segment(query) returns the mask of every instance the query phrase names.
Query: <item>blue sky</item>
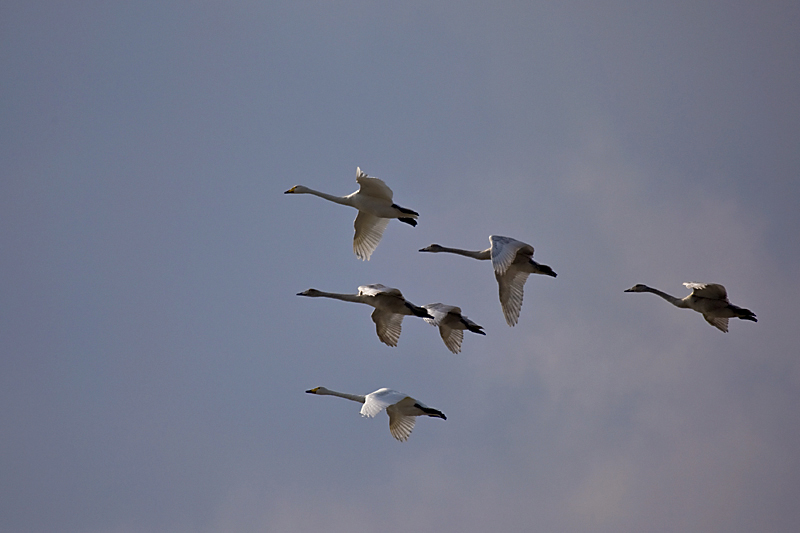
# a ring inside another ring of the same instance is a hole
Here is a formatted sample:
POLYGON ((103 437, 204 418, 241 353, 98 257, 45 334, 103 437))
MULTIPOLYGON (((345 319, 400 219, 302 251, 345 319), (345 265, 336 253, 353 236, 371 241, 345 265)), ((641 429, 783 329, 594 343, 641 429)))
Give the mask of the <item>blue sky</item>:
POLYGON ((800 341, 793 309, 799 296, 800 49, 796 25, 800 9, 791 2, 566 2, 540 3, 201 2, 6 2, 0 10, 0 277, 0 531, 39 532, 393 531, 796 531, 800 525, 800 341), (434 328, 409 316, 396 349, 379 343, 366 306, 294 296, 306 288, 347 293, 368 282, 397 287, 413 302, 458 304, 488 335, 465 334, 462 354, 450 354, 434 328), (392 221, 369 263, 352 254, 353 210, 312 197, 282 194, 296 183, 342 196, 354 192, 356 166, 388 183, 398 204, 420 212, 417 228, 392 221), (490 233, 528 241, 559 277, 530 277, 518 326, 505 325, 490 264, 460 257, 416 252, 431 243, 476 250, 487 248, 490 233), (351 401, 303 394, 319 385, 362 395, 384 386, 401 390, 446 413, 448 420, 420 419, 408 443, 390 437, 385 416, 363 420, 351 401), (685 280, 723 283, 733 303, 754 310, 760 322, 732 321, 728 335, 711 328, 696 312, 676 309, 652 295, 622 293, 640 282, 683 297, 685 280))

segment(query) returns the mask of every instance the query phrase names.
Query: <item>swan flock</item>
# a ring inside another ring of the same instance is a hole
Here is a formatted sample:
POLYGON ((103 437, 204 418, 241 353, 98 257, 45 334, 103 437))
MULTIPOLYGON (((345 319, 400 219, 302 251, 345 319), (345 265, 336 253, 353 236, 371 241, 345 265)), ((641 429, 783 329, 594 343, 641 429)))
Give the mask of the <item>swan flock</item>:
MULTIPOLYGON (((408 301, 398 289, 378 284, 360 285, 356 294, 326 292, 311 288, 297 294, 306 297, 320 297, 368 305, 375 308, 371 315, 379 341, 391 347, 396 347, 400 338, 402 322, 405 316, 416 316, 437 327, 447 349, 455 354, 460 353, 465 330, 484 336, 483 327, 466 317, 458 306, 435 303, 419 306, 408 301)), ((415 227, 420 213, 393 203, 393 191, 380 179, 369 176, 356 167, 356 180, 360 189, 346 196, 335 196, 300 185, 290 188, 284 194, 310 194, 338 204, 353 207, 358 211, 354 223, 353 251, 360 260, 368 260, 375 251, 390 220, 395 219, 415 227)), ((523 299, 523 290, 530 273, 556 278, 557 274, 551 267, 533 260, 534 247, 526 243, 509 237, 490 235, 490 247, 483 250, 467 250, 432 244, 418 251, 430 253, 449 253, 491 262, 498 287, 501 307, 506 323, 510 326, 518 325, 523 299)), ((388 388, 382 388, 366 395, 343 393, 320 387, 305 391, 310 394, 335 396, 362 403, 361 416, 372 417, 385 410, 389 418, 390 433, 397 441, 406 441, 414 428, 417 417, 424 416, 447 419, 443 412, 429 407, 408 395, 388 388)), ((686 282, 685 286, 693 291, 685 298, 678 298, 643 284, 635 285, 624 292, 649 292, 659 296, 677 307, 692 309, 700 313, 709 324, 727 333, 729 317, 757 322, 756 315, 750 310, 730 304, 724 285, 710 283, 686 282)))

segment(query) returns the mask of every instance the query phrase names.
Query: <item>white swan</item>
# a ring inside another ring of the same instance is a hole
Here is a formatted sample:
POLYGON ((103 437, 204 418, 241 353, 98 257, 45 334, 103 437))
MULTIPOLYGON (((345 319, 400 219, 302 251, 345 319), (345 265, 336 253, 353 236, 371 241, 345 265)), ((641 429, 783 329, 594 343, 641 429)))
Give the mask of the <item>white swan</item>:
POLYGON ((466 330, 482 335, 486 335, 482 327, 461 314, 461 309, 458 307, 438 303, 423 305, 433 317, 423 319, 428 323, 439 328, 440 334, 445 344, 450 351, 455 354, 460 352, 463 339, 463 331, 466 330))
POLYGON ((756 316, 752 311, 731 304, 728 299, 725 287, 719 284, 714 284, 687 282, 682 284, 693 290, 691 294, 681 299, 672 296, 661 291, 642 284, 635 285, 623 292, 649 292, 657 295, 680 308, 689 308, 701 313, 708 323, 724 332, 728 332, 728 318, 737 318, 757 322, 756 316))
POLYGON ((413 210, 401 207, 392 202, 393 192, 382 180, 367 175, 357 167, 356 181, 360 185, 360 189, 349 195, 342 197, 320 192, 301 185, 297 185, 286 191, 285 194, 311 194, 339 204, 353 207, 359 210, 354 222, 355 232, 353 246, 354 252, 359 259, 368 260, 377 247, 387 226, 390 219, 395 218, 412 226, 416 226, 419 214, 413 210))
POLYGON ((399 441, 406 441, 414 428, 417 416, 426 416, 442 418, 446 420, 445 414, 438 410, 429 407, 401 392, 385 388, 379 389, 365 396, 338 392, 321 387, 316 387, 305 392, 312 394, 337 396, 364 404, 360 412, 363 417, 373 417, 385 409, 389 417, 389 427, 391 435, 399 441))
POLYGON ((452 253, 480 260, 491 260, 499 287, 499 298, 507 324, 512 327, 517 324, 523 300, 523 288, 529 274, 534 273, 556 277, 556 273, 548 266, 535 262, 532 258, 535 249, 526 243, 507 237, 493 235, 489 237, 491 247, 482 251, 471 251, 444 247, 437 244, 433 244, 418 251, 421 252, 443 252, 452 253))
POLYGON ((359 286, 357 294, 345 294, 324 292, 312 288, 297 294, 301 296, 330 298, 350 302, 367 304, 375 308, 371 316, 376 326, 377 335, 382 342, 392 347, 396 346, 401 333, 402 319, 407 315, 412 315, 424 318, 433 318, 425 308, 417 306, 407 301, 399 290, 379 284, 359 286))

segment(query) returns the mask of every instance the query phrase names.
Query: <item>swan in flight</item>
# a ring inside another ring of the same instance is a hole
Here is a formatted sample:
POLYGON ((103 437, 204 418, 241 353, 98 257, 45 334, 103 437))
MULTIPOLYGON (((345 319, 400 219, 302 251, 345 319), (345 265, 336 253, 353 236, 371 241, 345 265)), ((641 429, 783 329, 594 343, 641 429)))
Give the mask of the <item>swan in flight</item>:
POLYGON ((737 318, 757 322, 756 316, 752 311, 731 304, 728 299, 725 287, 719 284, 714 284, 687 282, 682 284, 692 290, 691 294, 681 299, 672 296, 661 291, 642 284, 635 285, 623 292, 650 292, 663 298, 677 307, 692 309, 702 314, 706 321, 711 325, 724 332, 728 332, 728 318, 737 318))
POLYGON ((353 247, 355 255, 362 260, 368 260, 377 247, 388 224, 390 219, 394 218, 412 226, 416 226, 419 214, 413 210, 398 206, 392 202, 393 192, 381 179, 370 177, 357 167, 356 180, 360 187, 354 193, 341 197, 314 190, 301 185, 297 185, 286 191, 285 194, 311 194, 339 204, 353 207, 359 210, 354 222, 355 232, 353 247))
POLYGON ((419 250, 421 252, 443 252, 452 253, 480 260, 491 260, 499 287, 499 298, 506 322, 510 327, 517 324, 523 300, 523 287, 530 273, 540 274, 556 277, 556 273, 549 266, 537 263, 532 258, 535 249, 529 244, 507 237, 493 235, 489 237, 491 247, 482 251, 471 251, 445 247, 435 244, 419 250))
POLYGON ((463 331, 466 330, 482 335, 486 335, 482 327, 461 314, 461 309, 458 307, 438 303, 423 305, 434 318, 424 318, 424 320, 430 324, 439 328, 441 336, 445 344, 450 351, 455 354, 460 352, 463 339, 463 331))
POLYGON ((366 395, 360 395, 337 392, 323 387, 316 387, 305 392, 311 394, 336 396, 358 402, 363 404, 360 412, 363 417, 373 417, 385 409, 389 417, 389 429, 392 436, 399 441, 406 441, 414 428, 417 416, 426 416, 442 418, 446 420, 445 414, 438 410, 431 408, 403 393, 386 388, 382 388, 366 395))
POLYGON ((425 308, 417 306, 407 301, 399 290, 379 284, 361 285, 357 294, 344 294, 324 292, 312 288, 297 294, 298 296, 319 297, 325 297, 350 302, 367 304, 375 308, 371 316, 376 326, 377 335, 382 342, 392 347, 396 346, 401 333, 402 319, 407 315, 412 315, 424 318, 433 318, 425 308))

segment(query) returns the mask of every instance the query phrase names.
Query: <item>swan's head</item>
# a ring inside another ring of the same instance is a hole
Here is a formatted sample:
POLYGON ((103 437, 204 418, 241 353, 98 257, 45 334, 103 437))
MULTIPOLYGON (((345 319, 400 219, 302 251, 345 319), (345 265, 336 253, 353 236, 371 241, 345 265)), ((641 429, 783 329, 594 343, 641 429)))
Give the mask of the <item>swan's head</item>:
POLYGON ((306 393, 315 394, 323 394, 328 391, 327 390, 326 388, 322 387, 316 387, 305 391, 306 393))
POLYGON ((302 296, 308 296, 313 297, 322 295, 320 291, 316 289, 311 288, 299 293, 297 293, 297 295, 302 296))
POLYGON ((301 185, 297 185, 284 192, 284 194, 297 194, 308 193, 309 189, 306 187, 301 185))
POLYGON ((419 250, 419 252, 441 252, 444 248, 438 244, 432 244, 428 246, 419 250))
POLYGON ((632 287, 628 289, 627 289, 623 292, 648 292, 650 288, 647 286, 643 284, 637 284, 632 287))

